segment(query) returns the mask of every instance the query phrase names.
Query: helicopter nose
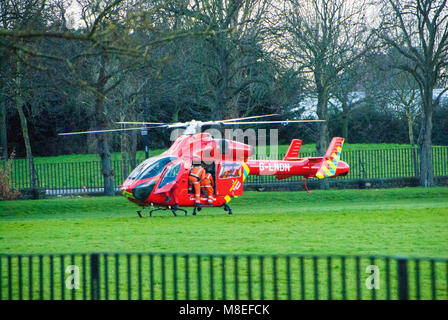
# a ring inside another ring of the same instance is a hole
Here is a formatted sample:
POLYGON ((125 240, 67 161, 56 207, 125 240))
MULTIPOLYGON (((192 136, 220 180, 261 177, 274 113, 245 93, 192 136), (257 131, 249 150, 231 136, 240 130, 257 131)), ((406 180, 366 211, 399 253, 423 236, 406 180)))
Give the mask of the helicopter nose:
POLYGON ((152 192, 154 188, 157 181, 157 179, 151 179, 135 186, 131 189, 131 193, 135 199, 142 201, 146 201, 152 192))
POLYGON ((132 193, 132 188, 130 188, 125 182, 120 188, 122 195, 126 197, 125 198, 129 200, 130 199, 135 199, 134 195, 132 193))
POLYGON ((347 163, 343 161, 338 161, 337 166, 337 168, 335 176, 344 176, 348 175, 350 169, 347 163))

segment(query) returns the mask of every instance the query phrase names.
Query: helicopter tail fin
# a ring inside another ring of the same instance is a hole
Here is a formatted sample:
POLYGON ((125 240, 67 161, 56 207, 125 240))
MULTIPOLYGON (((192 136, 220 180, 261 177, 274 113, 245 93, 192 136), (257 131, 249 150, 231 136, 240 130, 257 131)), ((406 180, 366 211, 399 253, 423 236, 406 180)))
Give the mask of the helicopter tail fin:
POLYGON ((287 161, 288 160, 298 160, 298 155, 302 144, 302 140, 298 139, 293 139, 291 142, 291 143, 286 154, 283 159, 283 160, 287 161))
POLYGON ((320 179, 331 177, 335 175, 337 166, 340 159, 341 152, 344 141, 344 138, 338 137, 334 137, 331 142, 323 158, 322 164, 316 173, 316 177, 320 179))

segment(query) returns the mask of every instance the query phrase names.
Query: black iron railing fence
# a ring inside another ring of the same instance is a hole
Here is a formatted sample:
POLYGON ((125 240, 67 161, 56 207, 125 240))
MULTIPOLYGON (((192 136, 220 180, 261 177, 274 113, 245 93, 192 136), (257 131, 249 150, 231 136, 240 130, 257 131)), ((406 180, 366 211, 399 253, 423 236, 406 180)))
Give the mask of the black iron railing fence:
POLYGON ((94 254, 32 255, 0 255, 0 300, 17 299, 74 300, 97 299, 140 299, 163 300, 190 299, 195 300, 208 299, 217 300, 240 299, 364 299, 448 299, 448 259, 410 258, 402 258, 382 256, 321 256, 299 255, 226 255, 204 254, 126 253, 92 253, 94 254))
MULTIPOLYGON (((350 166, 350 172, 347 176, 336 178, 343 180, 402 178, 415 177, 419 176, 419 158, 416 149, 408 148, 398 149, 370 150, 342 151, 341 159, 347 162, 350 166)), ((35 161, 34 165, 35 169, 34 185, 38 188, 46 190, 50 193, 99 192, 103 191, 103 179, 100 161, 40 163, 35 161)), ((30 163, 25 159, 15 159, 13 165, 10 177, 12 187, 21 190, 30 188, 32 178, 30 174, 30 163)), ((433 146, 433 160, 434 176, 448 176, 448 146, 433 146)), ((302 177, 294 177, 283 180, 277 180, 272 176, 249 176, 246 185, 274 184, 281 185, 301 182, 302 177)), ((126 177, 124 175, 132 171, 131 161, 113 160, 112 165, 114 172, 114 182, 118 188, 126 177), (127 170, 122 170, 124 165, 127 170)), ((315 156, 315 153, 301 153, 300 157, 315 156)), ((282 159, 284 155, 280 153, 276 159, 282 159)), ((145 159, 137 159, 137 164, 145 159)), ((5 160, 0 163, 5 166, 5 160)))

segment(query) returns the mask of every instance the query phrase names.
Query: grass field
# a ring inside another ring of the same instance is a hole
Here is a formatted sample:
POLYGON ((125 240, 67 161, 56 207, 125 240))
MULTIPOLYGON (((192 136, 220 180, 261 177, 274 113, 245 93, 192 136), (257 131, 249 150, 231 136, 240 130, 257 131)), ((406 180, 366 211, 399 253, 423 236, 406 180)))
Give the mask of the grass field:
MULTIPOLYGON (((42 253, 132 252, 242 254, 380 255, 395 255, 411 257, 448 257, 448 188, 406 188, 402 189, 367 190, 315 191, 311 194, 302 193, 278 192, 264 193, 248 192, 242 197, 231 201, 234 216, 229 216, 220 208, 206 208, 197 216, 174 216, 160 212, 151 218, 139 219, 135 213, 136 207, 121 197, 80 197, 39 200, 0 202, 0 253, 30 254, 42 253)), ((150 298, 151 291, 156 299, 186 298, 186 261, 179 256, 175 265, 179 270, 175 287, 171 272, 174 261, 172 256, 154 256, 154 278, 151 282, 147 272, 143 272, 141 292, 143 298, 150 298), (176 297, 172 294, 176 287, 176 297)), ((120 279, 118 295, 119 299, 138 299, 137 280, 137 256, 131 256, 129 262, 133 285, 132 291, 127 285, 126 256, 121 256, 119 267, 114 270, 115 256, 109 256, 109 276, 112 280, 118 274, 120 279)), ((313 285, 313 261, 305 259, 305 298, 312 299, 317 288, 320 298, 327 297, 327 268, 327 260, 318 260, 318 275, 321 282, 318 288, 313 285)), ((278 298, 287 298, 287 283, 293 287, 292 299, 300 298, 299 263, 292 259, 291 282, 285 279, 285 258, 278 258, 278 298)), ((347 260, 347 294, 349 299, 356 299, 355 260, 347 260)), ((431 298, 429 264, 422 261, 420 266, 422 298, 431 298)), ((447 300, 446 263, 437 267, 437 296, 447 300)), ((247 297, 248 289, 247 263, 244 259, 239 265, 239 297, 247 297)), ((265 260, 265 298, 275 298, 272 284, 272 260, 265 260)), ((221 267, 218 257, 212 262, 205 256, 201 261, 203 272, 201 278, 203 288, 209 288, 208 267, 211 263, 218 272, 221 267)), ((227 258, 228 270, 225 280, 228 298, 234 298, 234 286, 233 259, 227 258)), ((56 255, 54 263, 54 284, 61 283, 60 260, 56 255)), ((193 256, 188 267, 190 281, 194 281, 199 269, 193 256)), ((335 258, 332 265, 332 274, 335 279, 341 278, 341 262, 335 258)), ((396 265, 391 264, 392 298, 396 297, 396 265)), ((340 281, 333 282, 333 298, 340 298, 342 293, 340 281)), ((253 297, 259 298, 260 280, 252 279, 253 297)), ((48 276, 44 280, 44 300, 50 297, 49 280, 48 276)), ((200 296, 196 285, 191 284, 189 297, 195 299, 200 296)), ((258 277, 259 261, 254 260, 251 266, 254 277, 258 277)), ((18 298, 17 280, 14 276, 12 298, 18 298)), ((34 297, 38 297, 38 276, 36 272, 34 279, 34 297)), ((362 280, 365 267, 371 263, 369 259, 361 259, 362 280)), ((219 297, 222 287, 219 281, 215 284, 215 298, 219 297)), ((109 298, 116 298, 117 289, 110 284, 109 298)), ((143 256, 141 267, 149 271, 148 257, 143 256)), ((8 287, 6 274, 2 283, 4 297, 8 287)), ((378 290, 376 298, 386 298, 386 290, 378 290)), ((49 257, 44 257, 44 270, 49 271, 49 257)), ((376 264, 384 271, 384 260, 377 260, 376 264)), ((211 298, 210 293, 204 289, 201 298, 211 298)), ((12 269, 17 270, 18 260, 12 259, 12 269)), ((76 291, 75 299, 81 298, 84 290, 76 291)), ((370 298, 370 293, 363 289, 362 298, 370 298)), ((29 275, 24 271, 23 283, 27 283, 29 275)), ((414 269, 410 267, 410 279, 415 277, 414 269)), ((62 293, 57 290, 53 293, 57 300, 62 293)), ((81 257, 76 255, 75 264, 81 264, 81 257)), ((34 272, 38 269, 37 261, 33 260, 34 272)), ((65 266, 70 264, 68 256, 64 261, 65 266)), ((106 289, 102 283, 102 297, 106 289)), ((89 292, 89 281, 84 292, 89 292)), ((384 275, 381 281, 384 289, 384 275)))
POLYGON ((0 202, 0 253, 61 253, 103 251, 205 252, 210 253, 288 253, 343 254, 385 254, 413 256, 448 257, 448 188, 403 188, 405 189, 320 191, 315 189, 312 194, 302 193, 276 192, 266 193, 248 192, 242 197, 231 201, 234 216, 227 216, 221 208, 206 208, 196 217, 191 216, 175 218, 165 213, 156 214, 154 218, 138 219, 135 211, 137 207, 121 197, 107 197, 56 199, 0 202))

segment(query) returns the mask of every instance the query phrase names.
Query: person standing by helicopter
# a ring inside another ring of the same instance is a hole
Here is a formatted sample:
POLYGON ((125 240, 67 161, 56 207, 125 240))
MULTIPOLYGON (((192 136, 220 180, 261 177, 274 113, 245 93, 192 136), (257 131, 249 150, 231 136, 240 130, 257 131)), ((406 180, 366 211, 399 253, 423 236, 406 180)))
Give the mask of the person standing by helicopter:
POLYGON ((198 205, 200 204, 200 185, 201 181, 205 178, 205 169, 203 168, 204 164, 202 162, 201 165, 194 165, 190 171, 189 178, 188 177, 189 183, 193 184, 192 185, 194 190, 195 196, 195 204, 198 205))
POLYGON ((208 172, 206 172, 204 177, 205 178, 201 180, 200 187, 206 190, 207 196, 208 204, 211 205, 213 204, 214 182, 212 174, 208 172))

